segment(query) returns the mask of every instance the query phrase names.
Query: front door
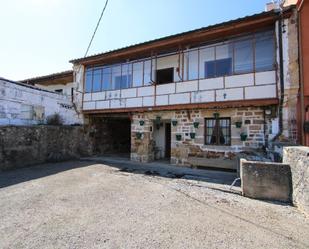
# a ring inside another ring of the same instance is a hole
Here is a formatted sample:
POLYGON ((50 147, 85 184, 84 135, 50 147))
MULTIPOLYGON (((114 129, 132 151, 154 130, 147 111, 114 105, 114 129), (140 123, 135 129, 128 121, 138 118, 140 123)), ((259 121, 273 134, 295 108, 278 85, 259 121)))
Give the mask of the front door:
POLYGON ((165 157, 166 159, 170 159, 171 153, 171 123, 165 123, 165 157))

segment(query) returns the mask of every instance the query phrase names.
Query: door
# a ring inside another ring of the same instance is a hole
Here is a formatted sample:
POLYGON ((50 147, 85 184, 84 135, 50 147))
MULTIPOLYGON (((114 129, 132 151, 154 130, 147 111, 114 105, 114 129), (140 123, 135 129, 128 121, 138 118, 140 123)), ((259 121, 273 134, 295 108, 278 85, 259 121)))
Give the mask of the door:
POLYGON ((166 123, 165 126, 165 158, 170 159, 171 153, 171 123, 166 123))

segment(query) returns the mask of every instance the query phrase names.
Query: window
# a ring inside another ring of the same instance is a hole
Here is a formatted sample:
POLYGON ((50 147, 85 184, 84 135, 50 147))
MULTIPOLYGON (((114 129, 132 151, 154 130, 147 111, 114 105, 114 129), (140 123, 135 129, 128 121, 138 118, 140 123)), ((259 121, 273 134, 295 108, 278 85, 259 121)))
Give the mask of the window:
POLYGON ((112 86, 112 82, 111 81, 112 79, 111 74, 112 76, 112 71, 110 67, 105 67, 104 69, 103 67, 102 83, 102 90, 110 90, 112 86))
POLYGON ((241 73, 252 72, 253 70, 253 45, 252 40, 243 40, 241 41, 236 41, 234 47, 234 56, 235 54, 234 61, 234 72, 237 73, 241 73))
POLYGON ((231 127, 230 118, 206 118, 205 121, 205 144, 208 145, 230 145, 231 143, 231 127))
POLYGON ((216 46, 216 77, 224 76, 227 75, 231 75, 232 71, 232 59, 233 49, 231 44, 225 44, 227 45, 216 46))
POLYGON ((200 55, 201 65, 205 66, 202 70, 203 73, 204 71, 204 78, 219 77, 227 75, 231 75, 232 71, 232 45, 230 44, 224 44, 226 45, 221 45, 219 46, 202 49, 200 55))
POLYGON ((174 79, 174 68, 167 68, 163 69, 157 70, 156 77, 156 83, 159 84, 172 83, 174 79))
POLYGON ((215 77, 215 51, 214 47, 209 47, 211 48, 205 48, 200 50, 200 67, 199 71, 200 73, 199 78, 206 78, 215 77))
POLYGON ((85 79, 85 91, 86 93, 90 93, 92 90, 92 69, 88 69, 86 70, 85 79))
POLYGON ((154 59, 152 64, 151 60, 147 60, 145 61, 144 62, 144 85, 151 85, 152 83, 153 78, 152 75, 152 68, 150 68, 155 66, 153 65, 155 60, 154 59))
POLYGON ((96 92, 101 91, 101 71, 103 71, 99 68, 98 70, 97 68, 93 70, 93 81, 92 92, 96 92))
POLYGON ((112 90, 115 90, 120 89, 121 85, 121 66, 119 65, 117 66, 113 66, 112 69, 112 90))
POLYGON ((184 75, 188 77, 184 77, 186 81, 187 80, 193 80, 198 78, 198 50, 193 50, 195 51, 190 51, 185 53, 184 57, 185 61, 185 70, 184 68, 185 73, 184 75))
POLYGON ((131 87, 132 81, 132 64, 130 63, 126 64, 124 64, 122 65, 121 74, 121 79, 120 88, 127 88, 131 87))
POLYGON ((255 65, 256 71, 261 71, 270 70, 274 69, 274 56, 275 52, 274 43, 274 39, 273 32, 269 31, 271 32, 266 32, 260 33, 255 35, 255 65))
POLYGON ((138 63, 133 63, 133 82, 132 82, 134 87, 142 86, 143 84, 143 62, 136 62, 138 63))

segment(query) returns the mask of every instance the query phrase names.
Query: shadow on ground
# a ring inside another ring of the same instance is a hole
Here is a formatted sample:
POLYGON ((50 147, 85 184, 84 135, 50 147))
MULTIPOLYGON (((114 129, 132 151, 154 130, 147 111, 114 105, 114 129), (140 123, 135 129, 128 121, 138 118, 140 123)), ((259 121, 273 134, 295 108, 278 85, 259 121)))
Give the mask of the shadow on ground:
MULTIPOLYGON (((17 169, 0 173, 0 188, 7 187, 16 184, 40 178, 70 170, 82 167, 87 167, 96 164, 103 164, 110 167, 117 168, 120 172, 136 174, 142 174, 148 176, 157 176, 174 179, 180 179, 197 180, 203 182, 216 183, 218 184, 231 185, 236 177, 236 172, 229 172, 210 170, 193 169, 191 168, 175 166, 165 163, 160 162, 146 163, 139 163, 130 161, 128 158, 100 157, 83 158, 79 161, 73 161, 54 163, 50 163, 19 169, 17 169)), ((235 185, 239 187, 239 182, 235 185)))

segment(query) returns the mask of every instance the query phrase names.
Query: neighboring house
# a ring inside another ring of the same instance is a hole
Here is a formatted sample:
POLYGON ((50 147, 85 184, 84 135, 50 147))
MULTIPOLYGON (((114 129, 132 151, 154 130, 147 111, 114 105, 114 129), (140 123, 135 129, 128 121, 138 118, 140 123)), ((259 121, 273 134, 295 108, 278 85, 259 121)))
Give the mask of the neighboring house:
POLYGON ((20 82, 36 86, 46 90, 53 91, 67 95, 71 95, 70 96, 74 94, 73 71, 72 70, 67 70, 69 71, 65 71, 48 75, 37 77, 27 79, 20 81, 20 82))
POLYGON ((309 147, 309 70, 308 72, 309 66, 309 0, 299 0, 297 4, 298 15, 299 31, 299 37, 300 59, 300 85, 299 110, 300 108, 299 115, 300 115, 299 120, 300 140, 301 144, 309 147))
POLYGON ((203 158, 203 162, 208 162, 208 166, 232 167, 228 159, 234 159, 239 151, 250 151, 266 148, 273 139, 297 143, 296 103, 299 87, 296 10, 293 6, 280 11, 274 10, 175 35, 162 38, 92 56, 73 60, 77 87, 83 92, 82 109, 85 118, 90 124, 94 132, 97 153, 130 153, 131 160, 147 162, 152 160, 165 158, 176 164, 189 164, 194 159, 203 158), (222 159, 220 164, 215 163, 212 159, 222 159))
POLYGON ((63 95, 18 82, 11 81, 0 77, 0 125, 29 125, 46 123, 46 118, 51 115, 57 113, 63 118, 64 124, 73 124, 82 123, 82 119, 78 116, 71 101, 71 97, 63 95))

